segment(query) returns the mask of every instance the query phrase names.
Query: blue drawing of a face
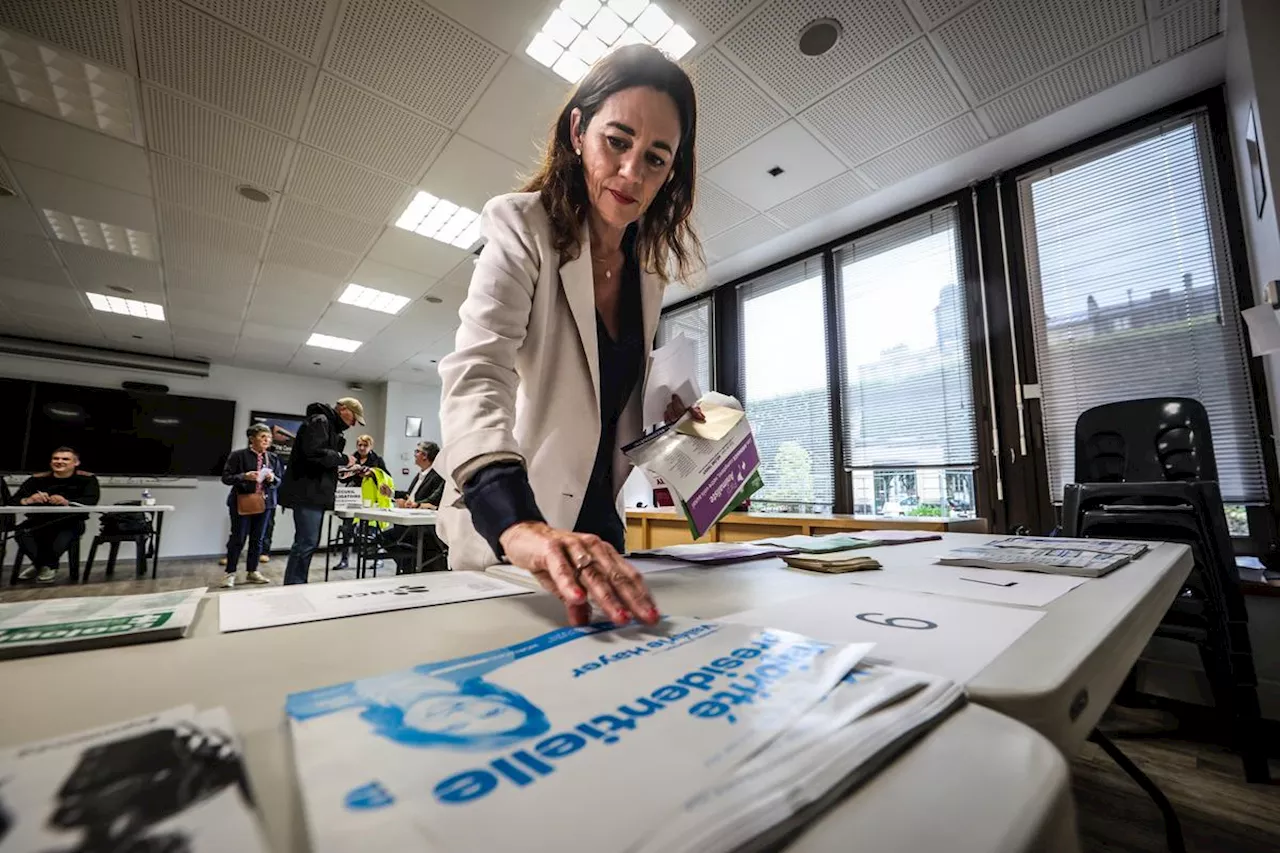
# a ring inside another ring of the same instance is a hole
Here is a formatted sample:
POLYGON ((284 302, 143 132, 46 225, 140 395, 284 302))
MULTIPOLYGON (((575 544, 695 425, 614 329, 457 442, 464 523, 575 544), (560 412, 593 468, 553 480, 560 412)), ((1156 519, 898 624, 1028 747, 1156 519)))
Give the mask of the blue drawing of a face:
POLYGON ((493 750, 544 734, 551 728, 545 714, 521 695, 478 678, 471 678, 456 684, 442 679, 425 676, 415 678, 401 674, 394 684, 369 685, 362 692, 368 704, 360 716, 374 726, 375 733, 401 744, 422 747, 440 747, 463 750, 493 750))

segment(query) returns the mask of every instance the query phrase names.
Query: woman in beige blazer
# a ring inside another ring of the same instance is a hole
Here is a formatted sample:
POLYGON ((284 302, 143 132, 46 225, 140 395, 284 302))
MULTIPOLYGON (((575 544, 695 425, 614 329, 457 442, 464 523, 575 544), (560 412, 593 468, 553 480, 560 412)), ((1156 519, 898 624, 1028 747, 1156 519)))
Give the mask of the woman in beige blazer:
MULTIPOLYGON (((613 50, 589 71, 571 95, 552 130, 540 171, 521 192, 492 199, 482 212, 483 247, 461 313, 455 351, 441 360, 444 494, 438 528, 448 545, 451 569, 481 569, 504 559, 529 570, 565 603, 571 624, 585 624, 592 601, 616 622, 658 620, 658 614, 641 575, 619 556, 626 544, 618 493, 631 468, 620 448, 642 435, 642 394, 668 270, 683 278, 701 257, 690 223, 695 172, 696 105, 692 85, 683 70, 655 48, 636 45, 613 50)), ((669 415, 683 410, 675 399, 669 415)))

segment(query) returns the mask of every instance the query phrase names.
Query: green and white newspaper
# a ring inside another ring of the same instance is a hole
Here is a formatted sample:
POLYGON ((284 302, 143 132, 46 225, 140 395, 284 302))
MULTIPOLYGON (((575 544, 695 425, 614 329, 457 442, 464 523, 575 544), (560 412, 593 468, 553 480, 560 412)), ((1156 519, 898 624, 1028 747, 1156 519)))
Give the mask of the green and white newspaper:
POLYGON ((0 659, 182 638, 193 621, 199 602, 207 588, 201 587, 177 591, 134 595, 64 598, 0 604, 0 659))

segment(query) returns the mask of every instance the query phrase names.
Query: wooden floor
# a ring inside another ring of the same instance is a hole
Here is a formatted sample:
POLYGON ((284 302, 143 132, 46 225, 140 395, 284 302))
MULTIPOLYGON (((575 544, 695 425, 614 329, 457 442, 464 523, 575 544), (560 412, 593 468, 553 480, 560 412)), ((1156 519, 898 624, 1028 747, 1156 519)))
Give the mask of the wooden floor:
MULTIPOLYGON (((1126 753, 1166 792, 1180 815, 1189 853, 1277 853, 1280 849, 1280 787, 1245 784, 1238 759, 1224 747, 1187 738, 1169 737, 1134 739, 1114 736, 1116 732, 1170 728, 1171 720, 1160 712, 1113 708, 1103 726, 1126 753)), ((1083 853, 1160 853, 1167 850, 1162 819, 1148 797, 1097 747, 1089 743, 1072 767, 1083 853)), ((115 581, 72 586, 64 575, 56 585, 23 584, 15 588, 7 585, 9 565, 5 565, 4 586, 0 587, 0 602, 80 595, 113 595, 170 590, 221 583, 225 570, 213 559, 163 560, 157 581, 132 579, 132 561, 125 561, 117 570, 115 581)), ((286 556, 277 555, 260 570, 275 583, 280 583, 286 556)), ((313 582, 323 581, 323 556, 313 559, 311 578, 313 582)), ((354 578, 354 570, 331 573, 332 580, 354 578)), ((1280 761, 1272 761, 1273 775, 1280 779, 1280 761)), ((218 594, 236 594, 243 587, 218 594)), ((99 566, 93 577, 101 578, 99 566)))

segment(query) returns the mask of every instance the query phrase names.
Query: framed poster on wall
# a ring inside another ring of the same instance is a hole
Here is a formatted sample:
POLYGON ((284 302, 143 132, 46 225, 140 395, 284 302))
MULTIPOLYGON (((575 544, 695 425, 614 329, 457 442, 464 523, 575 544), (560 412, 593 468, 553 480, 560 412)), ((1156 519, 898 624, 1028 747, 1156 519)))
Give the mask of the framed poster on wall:
POLYGON ((288 459, 299 428, 305 419, 305 415, 276 413, 251 410, 249 424, 264 423, 271 429, 272 437, 272 444, 270 449, 284 459, 288 459))

